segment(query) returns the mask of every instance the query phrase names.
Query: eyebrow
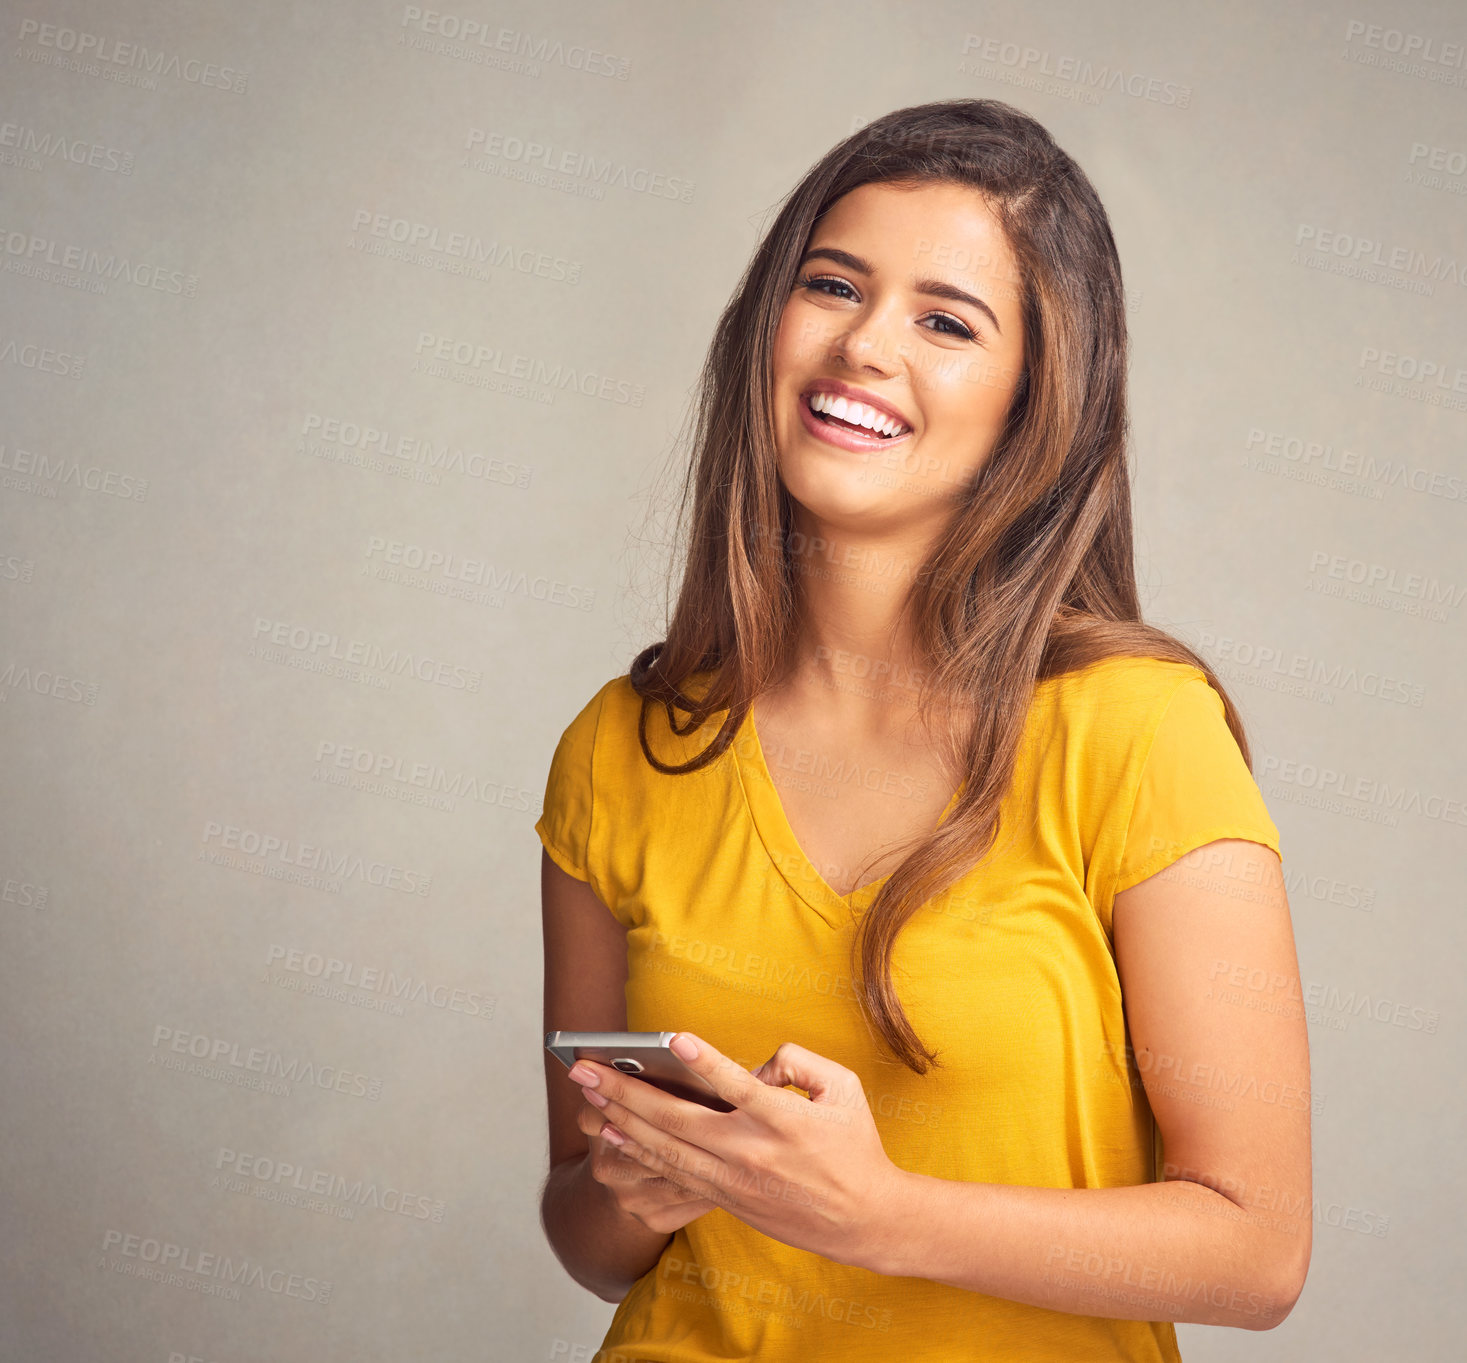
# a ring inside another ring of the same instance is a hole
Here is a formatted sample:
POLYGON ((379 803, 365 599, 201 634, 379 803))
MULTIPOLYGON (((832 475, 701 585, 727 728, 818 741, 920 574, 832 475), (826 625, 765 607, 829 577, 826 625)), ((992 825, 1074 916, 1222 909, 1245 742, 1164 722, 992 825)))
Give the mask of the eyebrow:
MULTIPOLYGON (((1001 327, 993 310, 981 299, 946 281, 932 277, 913 280, 913 286, 918 293, 972 306, 986 314, 997 331, 1001 332, 1001 327)), ((875 276, 878 272, 870 262, 852 253, 836 247, 814 247, 805 252, 799 263, 801 268, 812 259, 823 258, 869 276, 875 276)))

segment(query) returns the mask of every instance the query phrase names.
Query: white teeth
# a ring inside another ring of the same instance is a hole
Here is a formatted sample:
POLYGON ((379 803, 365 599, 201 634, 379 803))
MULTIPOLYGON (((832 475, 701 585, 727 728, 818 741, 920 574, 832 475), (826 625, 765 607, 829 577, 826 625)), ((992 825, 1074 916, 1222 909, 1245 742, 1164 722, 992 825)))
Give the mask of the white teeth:
POLYGON ((823 413, 852 425, 863 427, 884 436, 891 437, 905 433, 909 428, 895 419, 867 405, 822 391, 818 391, 809 395, 808 404, 812 411, 823 413))

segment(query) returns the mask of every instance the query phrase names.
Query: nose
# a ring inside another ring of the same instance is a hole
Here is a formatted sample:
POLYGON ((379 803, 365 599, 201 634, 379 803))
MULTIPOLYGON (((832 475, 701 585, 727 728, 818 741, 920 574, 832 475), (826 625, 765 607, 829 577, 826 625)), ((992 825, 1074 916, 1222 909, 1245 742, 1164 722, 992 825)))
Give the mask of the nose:
POLYGON ((894 344, 891 327, 878 307, 870 306, 849 318, 844 326, 837 325, 837 329, 828 339, 828 358, 832 361, 842 362, 851 369, 887 378, 902 361, 901 349, 894 344))

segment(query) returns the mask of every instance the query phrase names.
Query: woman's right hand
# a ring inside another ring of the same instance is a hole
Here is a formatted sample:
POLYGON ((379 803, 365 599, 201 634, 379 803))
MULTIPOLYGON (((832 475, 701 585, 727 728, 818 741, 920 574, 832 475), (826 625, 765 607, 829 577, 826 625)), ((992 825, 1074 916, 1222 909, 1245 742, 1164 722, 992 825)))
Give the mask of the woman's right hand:
POLYGON ((593 1178, 609 1190, 620 1209, 642 1221, 650 1230, 661 1233, 674 1232, 716 1206, 711 1200, 689 1196, 688 1192, 664 1177, 654 1174, 634 1158, 625 1154, 600 1134, 607 1121, 597 1108, 587 1102, 582 1104, 577 1119, 579 1129, 588 1136, 590 1172, 593 1178))

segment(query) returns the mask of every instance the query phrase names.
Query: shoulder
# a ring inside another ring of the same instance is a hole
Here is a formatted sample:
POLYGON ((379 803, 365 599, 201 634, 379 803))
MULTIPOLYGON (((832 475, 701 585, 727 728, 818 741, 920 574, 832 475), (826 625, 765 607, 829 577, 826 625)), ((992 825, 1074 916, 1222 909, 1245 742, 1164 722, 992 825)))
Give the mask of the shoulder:
MULTIPOLYGON (((645 726, 648 742, 663 761, 682 761, 704 746, 722 722, 722 714, 714 717, 709 726, 690 735, 678 735, 672 728, 664 704, 654 701, 646 702, 634 688, 628 673, 619 673, 601 684, 566 727, 564 742, 596 748, 598 762, 631 763, 632 757, 641 755, 639 732, 645 707, 645 726)), ((707 682, 707 674, 699 673, 682 688, 691 696, 700 695, 707 682)), ((686 723, 686 712, 675 713, 679 724, 686 723)))
POLYGON ((1035 701, 1049 722, 1099 735, 1120 736, 1148 732, 1187 683, 1198 683, 1211 693, 1205 673, 1193 664, 1143 656, 1114 656, 1040 682, 1035 701))
POLYGON ((589 785, 594 767, 603 765, 605 746, 603 735, 607 727, 608 711, 615 708, 618 696, 618 683, 626 679, 619 677, 602 682, 587 699, 582 700, 568 719, 562 718, 562 728, 555 743, 549 778, 550 788, 555 789, 566 784, 589 785))
POLYGON ((588 745, 593 741, 608 699, 615 694, 618 682, 626 679, 622 677, 614 677, 604 682, 585 700, 580 704, 574 715, 565 726, 561 742, 580 742, 588 745))
POLYGON ((1226 729, 1221 696, 1208 684, 1206 674, 1195 665, 1148 657, 1110 657, 1039 684, 1030 717, 1027 744, 1047 770, 1063 773, 1107 809, 1127 806, 1159 734, 1174 733, 1184 748, 1192 735, 1226 729), (1163 722, 1174 715, 1181 728, 1163 722))

